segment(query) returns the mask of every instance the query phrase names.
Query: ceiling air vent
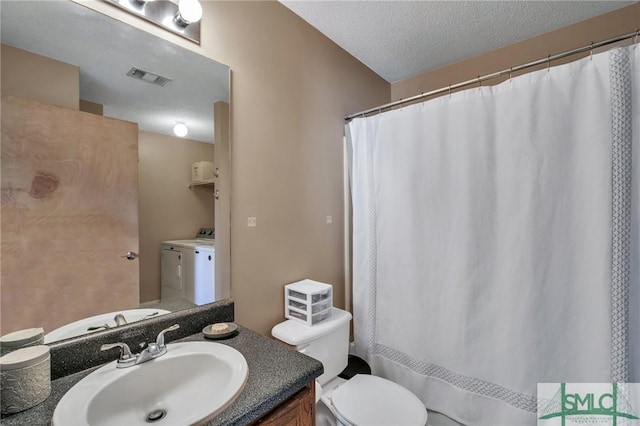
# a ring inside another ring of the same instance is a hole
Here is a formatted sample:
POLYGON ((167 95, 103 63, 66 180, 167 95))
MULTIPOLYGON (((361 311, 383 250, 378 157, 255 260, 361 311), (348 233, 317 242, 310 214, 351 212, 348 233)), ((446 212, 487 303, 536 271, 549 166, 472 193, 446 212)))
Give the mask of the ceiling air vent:
POLYGON ((128 71, 127 75, 133 78, 141 80, 158 86, 165 87, 172 82, 172 79, 137 68, 133 67, 128 71))

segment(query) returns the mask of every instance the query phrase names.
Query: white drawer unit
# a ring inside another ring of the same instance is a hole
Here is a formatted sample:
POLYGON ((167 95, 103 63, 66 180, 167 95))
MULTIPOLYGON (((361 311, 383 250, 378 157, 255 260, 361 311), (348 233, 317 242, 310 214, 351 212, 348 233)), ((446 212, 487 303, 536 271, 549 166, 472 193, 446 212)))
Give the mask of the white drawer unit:
POLYGON ((331 285, 307 279, 301 281, 285 285, 285 318, 302 322, 310 326, 317 324, 331 317, 333 303, 332 294, 333 289, 331 285))

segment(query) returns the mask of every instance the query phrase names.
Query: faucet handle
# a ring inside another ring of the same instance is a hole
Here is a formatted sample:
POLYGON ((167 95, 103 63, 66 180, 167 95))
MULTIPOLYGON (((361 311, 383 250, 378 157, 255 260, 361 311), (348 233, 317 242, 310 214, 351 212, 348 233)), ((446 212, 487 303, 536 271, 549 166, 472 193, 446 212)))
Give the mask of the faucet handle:
POLYGON ((122 313, 119 313, 114 316, 114 321, 116 324, 116 326, 119 326, 128 324, 128 323, 125 317, 122 313))
POLYGON ((157 337, 156 342, 157 349, 162 350, 165 346, 164 338, 164 334, 169 331, 178 330, 176 329, 180 328, 179 324, 175 324, 163 330, 159 333, 157 337))
POLYGON ((132 353, 129 347, 126 343, 119 342, 111 344, 105 344, 101 346, 100 350, 103 351, 109 350, 115 348, 120 348, 120 355, 117 361, 118 367, 122 365, 127 365, 135 362, 136 358, 132 353))

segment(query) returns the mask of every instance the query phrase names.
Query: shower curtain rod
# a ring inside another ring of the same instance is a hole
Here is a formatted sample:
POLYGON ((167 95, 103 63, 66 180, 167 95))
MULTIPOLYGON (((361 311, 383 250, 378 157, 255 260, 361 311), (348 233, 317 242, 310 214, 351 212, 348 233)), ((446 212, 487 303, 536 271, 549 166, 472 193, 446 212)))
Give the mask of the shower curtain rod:
POLYGON ((515 72, 546 63, 550 65, 550 62, 570 56, 588 51, 635 37, 634 44, 640 34, 640 28, 633 32, 615 37, 579 48, 553 55, 531 62, 493 73, 480 76, 476 78, 425 93, 389 103, 353 114, 345 116, 345 120, 348 121, 357 117, 362 117, 372 113, 379 113, 383 112, 382 110, 412 102, 428 97, 448 92, 452 90, 475 84, 479 84, 485 81, 515 72))

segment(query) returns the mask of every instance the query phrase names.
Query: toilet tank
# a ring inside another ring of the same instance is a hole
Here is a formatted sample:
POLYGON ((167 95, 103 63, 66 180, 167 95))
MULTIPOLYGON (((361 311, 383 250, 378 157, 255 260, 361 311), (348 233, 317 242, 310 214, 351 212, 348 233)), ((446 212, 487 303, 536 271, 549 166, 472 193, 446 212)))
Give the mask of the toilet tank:
POLYGON ((349 335, 349 325, 351 318, 351 313, 333 307, 332 317, 317 325, 309 326, 297 321, 289 320, 278 324, 272 328, 272 336, 290 345, 295 346, 297 350, 322 362, 325 372, 316 380, 322 385, 335 377, 346 368, 348 361, 349 335))

